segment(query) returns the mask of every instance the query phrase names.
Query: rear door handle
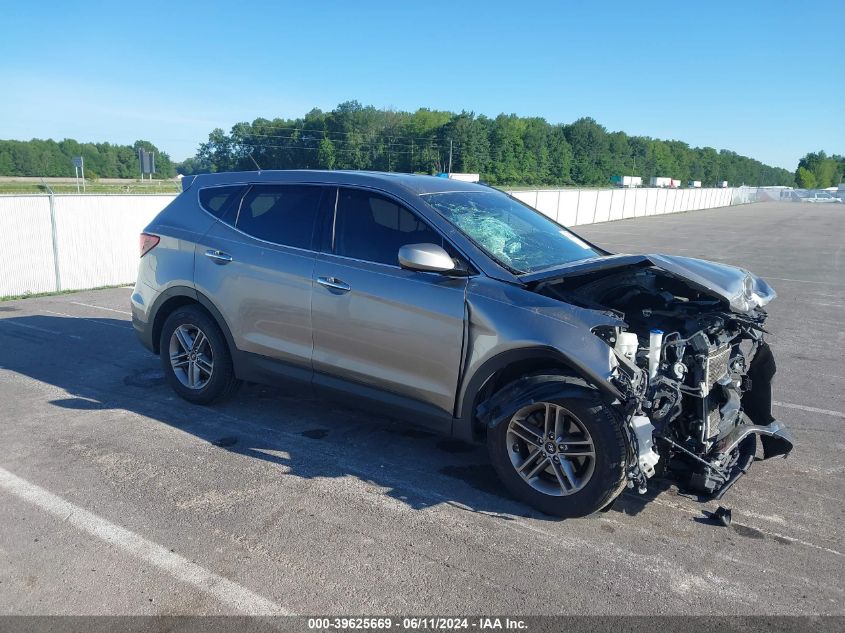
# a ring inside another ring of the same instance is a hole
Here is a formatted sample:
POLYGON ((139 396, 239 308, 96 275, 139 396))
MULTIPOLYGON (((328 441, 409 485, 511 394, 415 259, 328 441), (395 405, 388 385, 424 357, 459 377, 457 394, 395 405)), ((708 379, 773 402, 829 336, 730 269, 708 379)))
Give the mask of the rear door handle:
POLYGON ((344 282, 333 277, 321 277, 323 276, 317 278, 317 282, 321 285, 330 289, 345 293, 351 290, 350 286, 344 282))
POLYGON ((232 256, 227 253, 217 250, 209 249, 205 252, 205 256, 213 261, 218 264, 227 264, 233 261, 232 256))

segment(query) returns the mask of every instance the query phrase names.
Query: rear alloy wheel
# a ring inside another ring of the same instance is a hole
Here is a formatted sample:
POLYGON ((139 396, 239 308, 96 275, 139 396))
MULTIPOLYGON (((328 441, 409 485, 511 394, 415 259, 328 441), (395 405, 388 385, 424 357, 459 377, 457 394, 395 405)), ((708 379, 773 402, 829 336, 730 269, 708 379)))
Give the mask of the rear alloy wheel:
POLYGON ((202 330, 190 323, 177 326, 170 338, 169 352, 171 367, 174 373, 183 386, 193 390, 199 390, 206 386, 213 375, 214 355, 213 351, 206 335, 202 330))
POLYGON ((191 305, 176 309, 167 319, 161 331, 160 352, 162 367, 170 385, 182 398, 197 404, 207 404, 231 394, 239 384, 234 374, 231 356, 225 337, 212 317, 199 305, 191 305))
POLYGON ((549 515, 565 517, 577 517, 589 515, 607 506, 624 489, 625 475, 626 446, 620 423, 592 388, 569 387, 566 398, 534 402, 522 407, 488 431, 488 450, 495 470, 508 489, 522 501, 549 515))

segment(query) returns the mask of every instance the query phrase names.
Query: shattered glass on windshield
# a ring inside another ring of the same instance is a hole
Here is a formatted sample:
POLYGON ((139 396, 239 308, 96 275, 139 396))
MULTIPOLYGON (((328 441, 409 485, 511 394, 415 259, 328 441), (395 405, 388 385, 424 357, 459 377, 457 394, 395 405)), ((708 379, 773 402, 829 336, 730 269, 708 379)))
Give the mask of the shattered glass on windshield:
POLYGON ((457 227, 495 260, 518 273, 532 272, 600 255, 581 239, 536 211, 498 191, 481 192, 473 191, 424 194, 424 199, 438 212, 457 227))

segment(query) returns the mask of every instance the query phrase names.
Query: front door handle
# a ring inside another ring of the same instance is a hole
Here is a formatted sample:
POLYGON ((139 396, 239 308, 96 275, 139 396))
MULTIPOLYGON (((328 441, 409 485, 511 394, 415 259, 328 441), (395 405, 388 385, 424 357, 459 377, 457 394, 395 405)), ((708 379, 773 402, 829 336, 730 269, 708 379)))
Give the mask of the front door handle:
POLYGON ((233 261, 232 256, 227 253, 217 250, 209 249, 205 252, 205 256, 213 261, 218 264, 227 264, 233 261))
POLYGON ((344 293, 349 291, 352 289, 349 285, 342 281, 333 277, 321 277, 323 276, 317 278, 317 282, 324 287, 344 293))

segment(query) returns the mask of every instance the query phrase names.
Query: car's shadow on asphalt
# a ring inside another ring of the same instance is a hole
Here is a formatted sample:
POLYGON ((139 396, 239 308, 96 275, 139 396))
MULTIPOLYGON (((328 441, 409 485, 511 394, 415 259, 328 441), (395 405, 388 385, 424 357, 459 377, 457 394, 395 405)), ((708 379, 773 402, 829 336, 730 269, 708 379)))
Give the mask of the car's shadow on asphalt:
MULTIPOLYGON (((0 338, 6 351, 0 357, 1 367, 66 390, 68 395, 50 400, 50 404, 70 411, 125 410, 191 434, 219 449, 275 465, 278 476, 310 479, 355 477, 373 486, 379 492, 417 510, 445 503, 469 512, 487 513, 508 521, 520 517, 560 521, 533 510, 512 498, 500 483, 483 448, 419 430, 405 421, 379 416, 334 402, 312 398, 307 389, 245 384, 231 400, 206 407, 191 404, 176 396, 166 381, 158 359, 141 348, 127 322, 114 319, 28 316, 0 319, 0 338), (58 333, 70 336, 57 342, 58 333)), ((611 509, 631 515, 639 513, 655 493, 640 497, 621 495, 611 509)))

